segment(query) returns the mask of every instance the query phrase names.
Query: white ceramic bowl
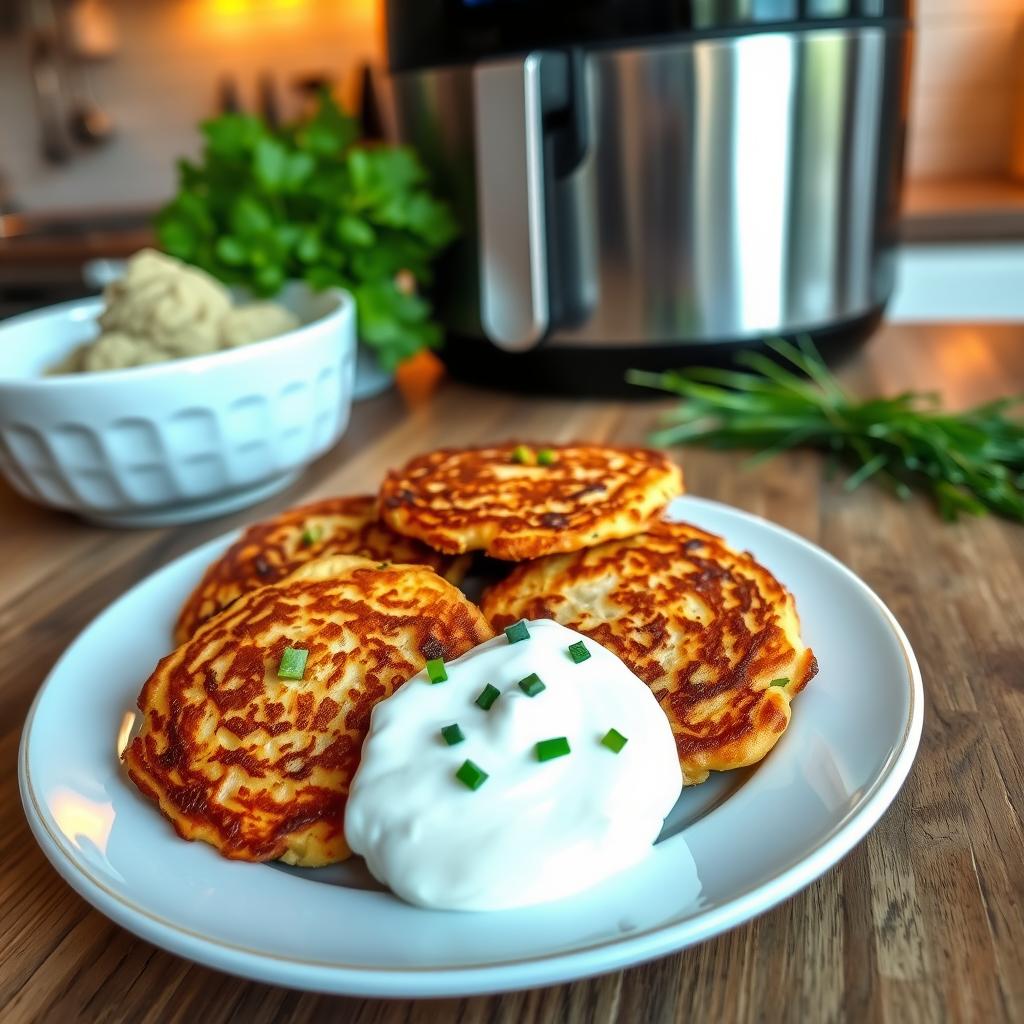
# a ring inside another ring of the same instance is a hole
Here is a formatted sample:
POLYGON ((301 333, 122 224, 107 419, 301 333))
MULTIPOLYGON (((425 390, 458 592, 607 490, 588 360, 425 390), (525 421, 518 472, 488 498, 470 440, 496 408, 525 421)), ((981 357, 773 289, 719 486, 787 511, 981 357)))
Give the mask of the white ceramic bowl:
POLYGON ((45 377, 45 370, 97 333, 96 319, 103 305, 99 298, 72 301, 0 322, 0 469, 17 491, 29 499, 112 526, 154 526, 191 521, 243 508, 288 485, 305 465, 335 444, 347 425, 352 393, 356 347, 354 302, 337 289, 316 294, 297 282, 288 286, 278 300, 298 315, 302 326, 278 337, 228 351, 124 370, 45 377))

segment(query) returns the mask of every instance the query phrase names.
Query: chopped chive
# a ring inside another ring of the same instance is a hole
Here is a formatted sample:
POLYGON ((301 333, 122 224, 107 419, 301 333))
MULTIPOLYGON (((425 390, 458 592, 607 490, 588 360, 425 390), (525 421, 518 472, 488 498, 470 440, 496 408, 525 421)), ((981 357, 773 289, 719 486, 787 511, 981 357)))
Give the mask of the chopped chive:
POLYGON ((556 460, 556 456, 554 450, 549 448, 544 448, 537 452, 536 460, 538 465, 543 466, 549 466, 554 464, 556 460))
POLYGON ((544 740, 537 743, 535 748, 537 760, 542 762, 564 756, 570 753, 570 747, 567 738, 563 736, 544 740))
POLYGON ((513 462, 521 464, 528 464, 532 462, 533 454, 529 447, 522 445, 517 445, 514 449, 511 456, 513 462))
POLYGON ((573 662, 577 664, 584 662, 590 658, 591 654, 582 640, 569 645, 568 650, 570 656, 573 662))
POLYGON ((491 684, 487 684, 476 699, 475 703, 484 710, 489 710, 496 700, 500 695, 500 691, 491 684))
POLYGON ((505 627, 504 631, 510 644, 529 639, 530 634, 525 620, 521 620, 509 626, 505 627))
POLYGON ((322 531, 321 527, 315 525, 305 528, 301 536, 302 544, 307 547, 311 546, 322 538, 322 531))
POLYGON ((471 790, 476 790, 488 779, 488 774, 472 761, 467 759, 455 773, 455 777, 471 790))
POLYGON ((378 563, 377 568, 378 570, 382 570, 390 567, 390 562, 385 561, 378 563))
POLYGON ((429 659, 426 663, 426 669, 429 680, 431 684, 437 684, 448 680, 448 675, 442 658, 429 659))
POLYGON ((457 722, 441 728, 441 735, 449 746, 458 744, 465 740, 465 736, 457 722))
POLYGON ((277 672, 279 678, 295 680, 303 680, 308 654, 308 650, 292 647, 286 647, 282 653, 277 672))
POLYGON ((532 673, 521 680, 518 684, 521 690, 529 697, 534 697, 547 688, 537 673, 532 673))
POLYGON ((623 736, 619 731, 611 727, 600 742, 608 749, 617 754, 621 751, 628 741, 627 737, 623 736))
POLYGON ((769 686, 787 686, 790 681, 788 677, 782 677, 772 680, 769 684, 769 686))

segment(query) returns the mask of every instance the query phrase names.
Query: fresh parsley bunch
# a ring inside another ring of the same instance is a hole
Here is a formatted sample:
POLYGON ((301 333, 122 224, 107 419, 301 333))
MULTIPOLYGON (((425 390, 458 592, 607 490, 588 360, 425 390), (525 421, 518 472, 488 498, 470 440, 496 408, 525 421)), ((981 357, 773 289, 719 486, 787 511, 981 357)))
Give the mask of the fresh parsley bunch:
POLYGON ((312 119, 273 131, 258 117, 228 113, 200 125, 206 142, 200 162, 178 161, 179 193, 156 217, 159 242, 168 253, 205 270, 227 284, 244 286, 260 296, 273 296, 288 279, 301 279, 317 290, 336 285, 348 289, 356 298, 360 339, 374 349, 381 366, 388 370, 423 348, 439 346, 442 334, 428 302, 417 289, 430 283, 433 260, 458 233, 450 208, 429 191, 426 171, 415 153, 406 147, 360 144, 357 124, 325 92, 312 119))

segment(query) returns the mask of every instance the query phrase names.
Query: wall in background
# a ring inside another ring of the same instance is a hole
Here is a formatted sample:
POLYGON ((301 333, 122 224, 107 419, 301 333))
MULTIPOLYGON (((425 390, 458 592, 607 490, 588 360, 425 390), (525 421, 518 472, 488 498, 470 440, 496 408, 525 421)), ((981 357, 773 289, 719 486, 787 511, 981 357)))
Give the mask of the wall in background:
POLYGON ((916 27, 916 50, 911 93, 911 126, 908 150, 908 176, 925 179, 976 176, 1004 176, 1009 173, 1017 103, 1021 103, 1019 78, 1024 72, 1024 0, 917 0, 916 27))
MULTIPOLYGON (((324 71, 350 83, 359 65, 380 53, 375 0, 108 0, 115 12, 122 42, 116 58, 93 66, 90 75, 97 101, 111 114, 119 130, 116 140, 104 149, 81 153, 71 165, 53 169, 41 159, 24 41, 13 36, 0 37, 0 169, 19 205, 30 210, 99 205, 155 204, 174 188, 174 159, 197 149, 196 122, 214 111, 218 80, 226 73, 237 75, 245 101, 254 101, 256 76, 267 69, 275 73, 282 97, 296 76, 324 71)), ((912 83, 908 173, 915 178, 1004 175, 1009 172, 1015 113, 1014 77, 1024 74, 1024 0, 918 0, 917 52, 912 83)))
POLYGON ((214 112, 219 79, 227 72, 237 76, 244 102, 255 104, 257 75, 268 70, 274 74, 280 97, 295 96, 289 84, 301 75, 326 73, 351 86, 362 63, 376 56, 380 47, 375 0, 109 0, 115 12, 121 45, 115 58, 90 65, 88 73, 97 102, 114 118, 118 137, 104 148, 79 152, 72 164, 52 168, 41 159, 25 42, 20 37, 0 37, 0 168, 16 201, 24 210, 56 209, 89 205, 149 205, 161 201, 174 190, 174 160, 199 148, 196 123, 214 112))

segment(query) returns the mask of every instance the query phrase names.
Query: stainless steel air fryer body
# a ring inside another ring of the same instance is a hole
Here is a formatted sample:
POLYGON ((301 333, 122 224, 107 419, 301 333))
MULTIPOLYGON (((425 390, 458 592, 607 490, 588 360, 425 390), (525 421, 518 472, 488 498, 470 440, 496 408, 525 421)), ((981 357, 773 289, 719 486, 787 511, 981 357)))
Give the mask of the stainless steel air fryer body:
POLYGON ((477 377, 558 389, 572 369, 590 379, 604 367, 609 380, 590 389, 605 390, 626 365, 665 367, 706 357, 716 349, 805 332, 825 343, 831 336, 865 332, 882 311, 893 285, 893 251, 901 165, 907 26, 856 24, 494 56, 491 60, 394 74, 396 133, 419 149, 463 220, 464 236, 444 274, 440 309, 454 346, 453 363, 477 377))

